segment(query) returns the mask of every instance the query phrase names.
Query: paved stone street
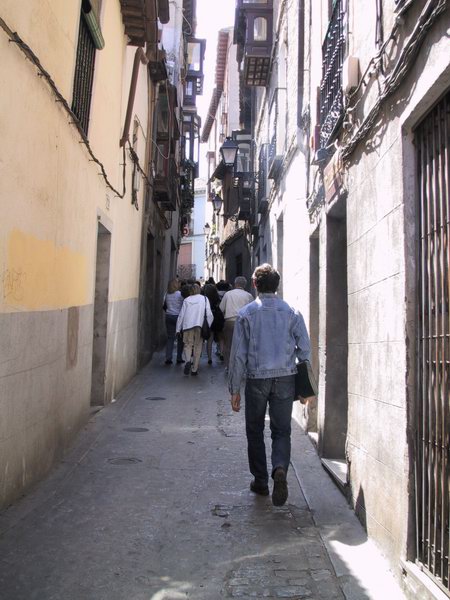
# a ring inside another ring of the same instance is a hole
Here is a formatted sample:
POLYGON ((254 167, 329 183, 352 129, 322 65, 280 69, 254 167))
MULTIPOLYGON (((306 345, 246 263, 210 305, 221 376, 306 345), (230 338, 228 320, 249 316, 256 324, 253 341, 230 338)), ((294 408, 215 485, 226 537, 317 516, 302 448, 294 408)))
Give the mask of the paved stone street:
POLYGON ((198 378, 183 376, 181 366, 162 366, 163 356, 157 355, 112 405, 94 414, 63 463, 27 497, 0 515, 0 597, 4 600, 167 600, 183 598, 214 600, 224 598, 282 598, 318 600, 382 598, 392 600, 403 598, 383 560, 367 541, 364 532, 343 498, 323 470, 308 437, 294 425, 293 446, 293 465, 289 473, 289 499, 286 507, 273 508, 270 498, 255 497, 249 490, 243 413, 231 413, 222 364, 207 366, 203 357, 198 378))

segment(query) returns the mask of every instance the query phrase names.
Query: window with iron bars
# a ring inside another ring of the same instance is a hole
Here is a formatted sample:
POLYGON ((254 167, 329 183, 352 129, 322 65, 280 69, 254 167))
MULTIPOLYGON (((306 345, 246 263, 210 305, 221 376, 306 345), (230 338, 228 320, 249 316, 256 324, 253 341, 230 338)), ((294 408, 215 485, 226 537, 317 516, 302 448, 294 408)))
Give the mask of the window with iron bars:
POLYGON ((326 147, 337 130, 342 120, 343 112, 342 70, 346 49, 346 43, 345 0, 335 0, 332 9, 331 18, 322 48, 322 79, 320 87, 320 147, 326 147))
POLYGON ((268 205, 268 169, 267 165, 268 145, 267 143, 261 145, 261 147, 258 159, 258 183, 257 206, 257 211, 260 213, 265 213, 267 209, 268 205))
POLYGON ((78 41, 77 50, 72 104, 72 111, 78 119, 85 134, 88 133, 90 110, 93 82, 96 48, 92 37, 83 14, 83 2, 82 4, 80 18, 78 41))

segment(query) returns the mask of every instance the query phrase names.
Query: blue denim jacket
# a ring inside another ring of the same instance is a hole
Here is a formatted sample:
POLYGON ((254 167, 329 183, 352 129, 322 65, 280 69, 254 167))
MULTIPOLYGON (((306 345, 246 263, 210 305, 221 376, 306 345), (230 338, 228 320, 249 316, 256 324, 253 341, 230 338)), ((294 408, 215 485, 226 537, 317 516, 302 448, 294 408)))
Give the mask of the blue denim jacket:
POLYGON ((256 300, 247 305, 239 311, 234 330, 229 367, 228 386, 231 394, 239 392, 243 377, 264 379, 296 374, 296 358, 301 361, 310 359, 310 341, 302 315, 272 293, 261 293, 256 300))

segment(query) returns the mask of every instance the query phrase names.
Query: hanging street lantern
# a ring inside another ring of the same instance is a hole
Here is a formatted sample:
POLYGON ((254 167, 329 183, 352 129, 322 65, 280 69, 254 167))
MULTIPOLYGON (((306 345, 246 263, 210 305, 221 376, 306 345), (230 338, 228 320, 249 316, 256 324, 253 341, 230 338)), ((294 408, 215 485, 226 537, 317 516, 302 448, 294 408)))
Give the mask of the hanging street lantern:
POLYGON ((233 167, 235 163, 238 150, 238 144, 234 140, 229 137, 228 136, 221 147, 219 151, 221 155, 222 159, 224 163, 227 167, 233 167))
POLYGON ((212 194, 211 196, 211 200, 213 204, 214 210, 218 215, 220 211, 222 206, 223 201, 221 197, 220 196, 216 194, 212 194))

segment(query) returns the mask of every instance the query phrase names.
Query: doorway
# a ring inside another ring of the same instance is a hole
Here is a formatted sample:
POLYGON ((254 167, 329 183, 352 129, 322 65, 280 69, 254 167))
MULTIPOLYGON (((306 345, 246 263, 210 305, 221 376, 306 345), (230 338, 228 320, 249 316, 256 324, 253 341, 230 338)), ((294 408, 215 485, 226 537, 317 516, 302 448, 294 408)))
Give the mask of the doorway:
POLYGON ((416 558, 426 573, 449 594, 450 589, 449 572, 449 500, 450 396, 449 253, 450 222, 449 197, 450 144, 448 133, 450 129, 450 91, 446 96, 431 110, 415 131, 415 143, 417 150, 418 190, 418 305, 416 326, 417 336, 416 439, 416 448, 414 469, 416 486, 416 558))
POLYGON ((105 388, 106 376, 107 341, 108 323, 108 306, 110 271, 111 235, 109 231, 100 223, 98 223, 97 236, 96 270, 93 330, 92 376, 91 389, 91 405, 104 405, 107 401, 105 388))
MULTIPOLYGON (((320 243, 318 229, 310 238, 309 269, 310 282, 309 291, 309 331, 311 347, 311 365, 317 381, 319 381, 319 317, 320 313, 319 306, 320 299, 319 295, 320 285, 320 258, 319 254, 320 250, 320 243)), ((307 403, 307 408, 306 427, 308 432, 317 432, 317 401, 307 403)))
POLYGON ((347 433, 348 409, 348 313, 347 278, 347 239, 346 214, 344 209, 344 214, 335 217, 328 215, 326 223, 326 272, 324 276, 326 280, 325 348, 326 377, 324 398, 320 406, 319 450, 322 458, 340 461, 326 466, 339 471, 346 467, 345 452, 347 433))

